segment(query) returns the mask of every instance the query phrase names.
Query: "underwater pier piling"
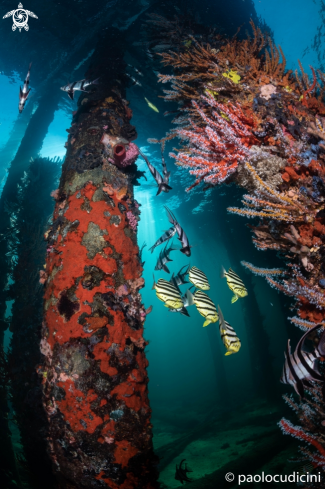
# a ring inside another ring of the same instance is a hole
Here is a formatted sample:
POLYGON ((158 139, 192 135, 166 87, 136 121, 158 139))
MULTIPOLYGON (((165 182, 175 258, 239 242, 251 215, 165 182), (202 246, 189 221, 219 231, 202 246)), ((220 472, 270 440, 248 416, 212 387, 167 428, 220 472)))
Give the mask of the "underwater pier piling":
POLYGON ((67 154, 58 191, 52 226, 47 235, 48 247, 46 263, 44 317, 41 345, 41 350, 45 357, 45 365, 39 370, 43 378, 44 405, 49 421, 48 447, 60 488, 85 488, 106 487, 112 489, 156 488, 158 475, 153 448, 147 385, 147 362, 144 351, 143 326, 146 314, 138 291, 144 286, 137 242, 137 222, 140 211, 133 195, 133 181, 137 173, 135 162, 138 153, 136 145, 130 142, 138 136, 130 121, 132 113, 119 91, 124 89, 115 79, 123 79, 124 65, 121 48, 123 41, 119 32, 111 29, 100 40, 90 62, 90 67, 85 77, 91 80, 101 78, 93 91, 82 95, 77 103, 79 107, 69 131, 67 154))
POLYGON ((41 361, 41 354, 39 346, 43 315, 43 285, 41 285, 46 244, 43 237, 49 217, 53 213, 54 203, 50 193, 56 186, 62 161, 58 159, 38 158, 31 162, 19 189, 19 209, 15 213, 15 229, 19 238, 15 252, 17 259, 9 271, 13 281, 7 289, 7 300, 13 301, 11 311, 10 330, 12 334, 8 356, 11 375, 9 389, 11 403, 14 413, 11 414, 17 424, 21 447, 18 454, 17 465, 22 485, 36 489, 43 489, 45 482, 47 489, 52 489, 55 485, 50 460, 46 452, 47 419, 42 404, 42 391, 41 380, 37 374, 37 367, 41 361), (23 456, 24 463, 20 463, 23 456))

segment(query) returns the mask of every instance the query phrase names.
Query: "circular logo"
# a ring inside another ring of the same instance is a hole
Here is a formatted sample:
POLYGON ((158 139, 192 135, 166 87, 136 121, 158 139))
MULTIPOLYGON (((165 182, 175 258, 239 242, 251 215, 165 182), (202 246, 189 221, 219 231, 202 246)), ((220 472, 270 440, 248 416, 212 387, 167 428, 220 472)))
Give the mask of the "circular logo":
POLYGON ((28 20, 28 16, 27 12, 23 9, 18 9, 14 12, 13 17, 13 21, 15 25, 19 28, 21 28, 25 26, 27 24, 28 20))
POLYGON ((227 473, 225 476, 225 478, 227 482, 231 482, 234 481, 235 477, 236 476, 232 473, 227 473))

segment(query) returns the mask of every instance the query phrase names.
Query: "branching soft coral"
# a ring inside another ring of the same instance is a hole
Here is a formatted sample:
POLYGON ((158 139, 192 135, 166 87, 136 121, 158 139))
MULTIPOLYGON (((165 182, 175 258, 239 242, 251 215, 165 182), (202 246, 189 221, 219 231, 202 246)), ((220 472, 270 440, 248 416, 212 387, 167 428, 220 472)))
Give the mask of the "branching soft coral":
POLYGON ((260 189, 255 191, 255 195, 244 195, 244 200, 242 201, 246 207, 246 209, 240 209, 231 207, 227 209, 229 212, 250 217, 258 217, 286 221, 303 221, 306 210, 296 201, 293 200, 283 193, 281 193, 267 185, 258 175, 252 166, 246 162, 245 166, 251 173, 260 185, 260 189), (260 211, 256 209, 261 208, 263 209, 260 211), (256 208, 251 210, 250 208, 256 208))
POLYGON ((254 120, 246 116, 242 109, 235 105, 231 104, 226 105, 218 103, 211 95, 201 97, 201 101, 216 110, 212 110, 213 119, 206 115, 201 105, 193 101, 193 105, 205 124, 205 127, 200 127, 192 122, 192 130, 181 128, 177 129, 177 134, 180 138, 189 140, 189 147, 186 151, 182 151, 177 154, 171 153, 170 156, 174 157, 179 165, 190 169, 190 174, 195 175, 196 179, 195 183, 186 190, 188 191, 203 181, 209 186, 213 186, 227 179, 228 176, 235 171, 239 163, 249 156, 249 147, 256 139, 253 135, 251 130, 254 125, 254 120))
POLYGON ((309 388, 305 399, 298 404, 294 400, 292 396, 283 396, 286 402, 294 411, 298 417, 301 426, 296 426, 286 419, 282 419, 279 424, 284 434, 288 434, 306 443, 310 447, 300 447, 299 449, 304 459, 310 461, 315 469, 324 477, 325 467, 325 414, 323 398, 321 387, 316 384, 309 388))

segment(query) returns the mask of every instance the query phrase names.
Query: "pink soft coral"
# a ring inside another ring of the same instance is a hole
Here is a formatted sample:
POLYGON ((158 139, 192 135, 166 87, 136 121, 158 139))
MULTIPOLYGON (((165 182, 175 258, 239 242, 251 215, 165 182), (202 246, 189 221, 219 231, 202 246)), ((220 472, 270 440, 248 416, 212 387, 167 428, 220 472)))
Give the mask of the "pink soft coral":
POLYGON ((136 218, 131 211, 128 211, 126 214, 127 217, 129 222, 130 227, 131 227, 136 233, 137 229, 138 222, 136 218))
POLYGON ((124 157, 121 158, 115 161, 117 166, 124 167, 126 167, 132 165, 136 160, 139 154, 139 150, 137 146, 133 142, 129 143, 128 148, 124 156, 124 157))

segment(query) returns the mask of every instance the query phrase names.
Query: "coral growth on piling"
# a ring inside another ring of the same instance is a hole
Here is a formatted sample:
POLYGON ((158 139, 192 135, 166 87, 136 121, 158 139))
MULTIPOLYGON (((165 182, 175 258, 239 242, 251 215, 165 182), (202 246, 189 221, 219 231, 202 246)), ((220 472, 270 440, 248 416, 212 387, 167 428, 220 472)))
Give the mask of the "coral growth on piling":
MULTIPOLYGON (((134 163, 138 154, 138 147, 130 141, 136 138, 135 128, 128 123, 131 114, 118 91, 112 88, 112 64, 107 62, 107 68, 94 62, 91 69, 100 70, 101 82, 97 92, 82 95, 69 132, 67 157, 63 166, 59 189, 54 195, 56 202, 52 225, 45 235, 48 244, 46 266, 39 277, 45 288, 41 350, 45 358, 44 364, 39 370, 43 385, 43 403, 49 422, 48 446, 54 469, 60 480, 60 487, 100 487, 114 489, 154 489, 157 485, 156 458, 153 451, 148 392, 147 361, 144 350, 147 343, 143 337, 146 312, 141 299, 140 290, 144 285, 136 233, 140 212, 139 204, 134 200, 133 183, 138 173, 134 163), (102 126, 106 132, 102 135, 102 126)), ((107 41, 100 45, 106 51, 107 41)))
MULTIPOLYGON (((287 71, 285 56, 280 46, 276 47, 269 36, 251 23, 253 37, 242 40, 237 37, 226 39, 220 36, 210 37, 208 43, 191 35, 191 46, 182 49, 179 42, 176 49, 160 54, 163 64, 172 68, 174 73, 158 75, 162 84, 171 83, 171 89, 164 91, 166 101, 178 102, 179 110, 173 121, 176 127, 167 134, 165 141, 179 138, 183 145, 171 154, 178 165, 195 177, 195 181, 187 190, 197 187, 202 183, 205 190, 223 183, 234 183, 247 189, 242 208, 230 207, 229 212, 252 219, 253 242, 259 250, 280 250, 286 269, 262 269, 246 262, 241 263, 254 273, 265 277, 269 284, 294 299, 298 315, 292 323, 306 330, 316 323, 325 321, 325 183, 325 74, 311 67, 312 77, 308 76, 299 61, 300 72, 287 71)), ((325 445, 323 436, 316 442, 284 421, 281 425, 285 431, 306 441, 325 453, 325 445)))

